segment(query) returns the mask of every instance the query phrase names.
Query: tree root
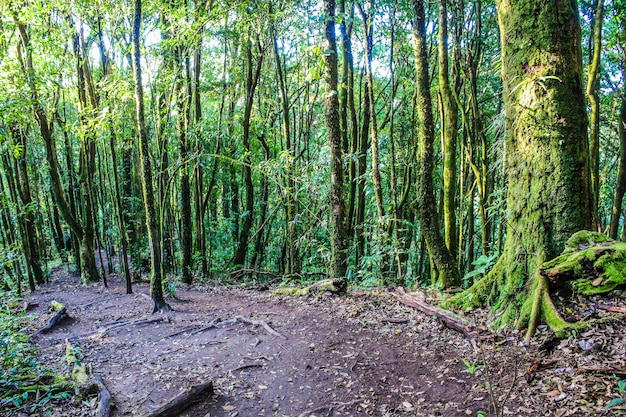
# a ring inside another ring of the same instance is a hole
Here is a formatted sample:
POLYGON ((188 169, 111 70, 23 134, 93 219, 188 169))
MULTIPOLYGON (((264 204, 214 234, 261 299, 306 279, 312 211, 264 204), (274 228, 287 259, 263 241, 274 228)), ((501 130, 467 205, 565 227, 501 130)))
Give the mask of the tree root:
POLYGON ((100 398, 98 406, 96 410, 96 417, 109 417, 113 405, 112 402, 112 397, 105 384, 101 376, 97 374, 93 374, 92 378, 94 382, 99 388, 99 396, 100 398))
POLYGON ((213 382, 207 382, 202 384, 190 387, 189 389, 155 410, 145 415, 144 417, 176 417, 196 403, 203 401, 206 397, 211 397, 214 393, 213 382))
POLYGON ((243 323, 250 324, 256 326, 261 326, 269 333, 282 339, 287 340, 287 337, 283 335, 275 330, 266 322, 262 320, 255 320, 241 316, 236 316, 235 319, 243 323))
POLYGON ((32 336, 35 336, 41 334, 50 332, 55 326, 65 319, 70 317, 68 316, 66 307, 62 304, 52 300, 50 308, 51 311, 58 311, 55 315, 51 317, 46 326, 33 334, 32 336))
POLYGON ((545 256, 542 252, 533 278, 532 289, 525 302, 522 307, 518 324, 518 329, 527 324, 527 330, 525 336, 525 342, 528 343, 534 334, 541 319, 558 335, 565 329, 574 326, 564 320, 558 311, 551 298, 548 288, 548 284, 546 278, 542 275, 541 270, 545 256))

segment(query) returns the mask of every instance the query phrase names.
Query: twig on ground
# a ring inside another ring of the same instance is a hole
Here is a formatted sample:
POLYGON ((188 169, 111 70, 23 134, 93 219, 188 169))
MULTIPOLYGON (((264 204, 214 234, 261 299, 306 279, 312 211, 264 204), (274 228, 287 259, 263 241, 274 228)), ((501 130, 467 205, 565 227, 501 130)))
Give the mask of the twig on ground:
POLYGON ((234 372, 252 368, 263 367, 264 367, 264 365, 260 363, 254 363, 252 364, 246 364, 238 367, 229 371, 230 372, 234 372))
POLYGON ((588 367, 582 367, 578 369, 581 371, 587 373, 594 373, 612 374, 620 376, 626 376, 626 368, 619 369, 610 367, 598 366, 590 366, 588 367))

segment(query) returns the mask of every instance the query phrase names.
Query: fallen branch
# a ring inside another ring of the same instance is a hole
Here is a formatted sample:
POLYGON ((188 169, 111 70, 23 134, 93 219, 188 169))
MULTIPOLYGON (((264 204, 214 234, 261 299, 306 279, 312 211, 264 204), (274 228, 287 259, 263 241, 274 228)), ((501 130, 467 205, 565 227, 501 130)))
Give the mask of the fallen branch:
POLYGON ((159 323, 163 321, 169 321, 169 317, 165 316, 164 317, 160 317, 152 319, 139 319, 131 321, 123 322, 117 324, 97 331, 96 332, 102 335, 106 334, 108 331, 122 327, 134 325, 137 326, 155 323, 159 323))
POLYGON ((266 322, 262 320, 255 320, 241 316, 236 316, 235 319, 243 323, 250 324, 256 326, 261 326, 269 333, 282 339, 287 340, 287 337, 283 335, 275 330, 266 322))
POLYGON ((94 383, 100 388, 99 395, 100 398, 98 406, 96 410, 96 417, 109 417, 113 405, 112 402, 112 397, 100 375, 94 373, 92 377, 94 381, 94 383))
POLYGON ((408 321, 408 319, 402 318, 396 318, 392 317, 390 318, 385 318, 381 319, 382 324, 383 323, 398 324, 406 324, 408 321))
POLYGON ((264 367, 264 365, 260 363, 252 363, 254 364, 249 364, 243 365, 229 371, 230 372, 234 372, 241 371, 247 369, 253 368, 264 367))
POLYGON ((317 415, 324 416, 324 415, 328 417, 331 416, 335 408, 341 408, 365 402, 361 399, 351 401, 347 402, 338 402, 336 401, 331 404, 333 405, 322 406, 309 411, 306 411, 300 414, 298 417, 308 417, 312 415, 317 416, 317 415), (326 414, 317 414, 325 411, 326 414))
POLYGON ((601 304, 597 306, 597 308, 612 312, 624 314, 626 314, 626 307, 615 306, 611 305, 603 305, 601 304))
POLYGON ((596 366, 585 367, 579 368, 580 371, 587 373, 595 373, 612 374, 622 376, 626 376, 626 368, 618 369, 610 367, 596 366))
POLYGON ((200 402, 213 395, 214 393, 213 383, 211 381, 206 383, 190 387, 187 391, 177 396, 173 399, 155 410, 145 415, 144 417, 176 417, 196 403, 200 402))
POLYGON ((393 294, 401 303, 414 308, 428 315, 435 316, 444 322, 446 326, 463 334, 473 345, 477 337, 477 332, 474 326, 467 320, 449 311, 436 307, 432 306, 421 300, 415 295, 410 293, 406 293, 402 287, 398 287, 393 294))

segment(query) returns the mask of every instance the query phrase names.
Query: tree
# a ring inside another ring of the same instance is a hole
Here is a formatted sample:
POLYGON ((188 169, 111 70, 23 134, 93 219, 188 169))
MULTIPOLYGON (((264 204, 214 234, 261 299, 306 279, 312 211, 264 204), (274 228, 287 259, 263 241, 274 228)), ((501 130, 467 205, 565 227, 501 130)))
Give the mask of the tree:
MULTIPOLYGON (((26 25, 15 12, 13 17, 19 32, 18 57, 21 66, 30 92, 33 111, 41 135, 44 140, 49 168, 50 179, 55 200, 60 209, 62 215, 80 244, 79 254, 80 258, 81 276, 84 283, 94 282, 99 279, 94 252, 94 236, 91 224, 92 214, 90 205, 85 207, 85 219, 83 225, 72 211, 65 198, 62 187, 54 138, 52 134, 52 124, 45 107, 41 101, 37 83, 33 57, 33 49, 26 25)), ((84 195, 89 196, 89 183, 91 179, 87 171, 92 172, 85 164, 79 183, 84 195)), ((86 143, 81 143, 81 160, 88 161, 87 153, 90 145, 86 143)))
POLYGON ((543 317, 552 328, 561 329, 566 325, 552 305, 544 278, 537 273, 544 259, 552 259, 563 250, 565 241, 576 231, 590 228, 592 215, 587 126, 582 80, 581 35, 576 1, 554 0, 543 2, 528 0, 500 0, 497 4, 500 29, 502 36, 502 73, 507 134, 506 147, 506 167, 508 178, 507 234, 504 250, 492 271, 466 291, 452 298, 447 305, 477 306, 491 302, 495 312, 503 312, 499 319, 503 323, 513 323, 517 318, 517 326, 532 329, 538 318, 543 317))
POLYGON ((597 219, 598 203, 600 192, 600 175, 599 171, 600 147, 600 109, 599 86, 599 79, 601 62, 602 42, 602 34, 604 11, 604 0, 593 0, 592 23, 592 27, 590 39, 590 60, 585 93, 589 102, 590 108, 589 117, 590 121, 589 144, 591 182, 592 204, 592 211, 594 228, 600 227, 600 223, 597 219))
POLYGON ((133 19, 132 45, 133 49, 133 71, 135 87, 136 120, 139 139, 139 149, 141 169, 141 179, 149 244, 151 257, 151 275, 150 292, 154 305, 153 312, 171 309, 164 299, 162 283, 163 271, 161 252, 161 244, 156 215, 153 187, 153 180, 145 118, 143 85, 142 80, 140 43, 142 11, 142 0, 135 0, 135 7, 133 19))
POLYGON ((330 274, 331 278, 344 279, 347 271, 347 228, 345 216, 344 184, 343 175, 343 152, 340 125, 338 89, 338 58, 335 28, 335 0, 324 0, 323 9, 323 15, 325 19, 324 31, 326 42, 324 55, 326 92, 325 90, 325 112, 328 144, 330 149, 330 176, 331 186, 330 193, 331 225, 331 246, 332 256, 330 274))
POLYGON ((419 123, 417 128, 418 144, 417 158, 418 166, 417 197, 417 215, 420 222, 420 227, 427 244, 430 257, 437 271, 437 275, 432 277, 432 281, 445 288, 459 281, 459 272, 440 232, 433 186, 433 145, 435 136, 430 93, 430 87, 426 41, 426 20, 423 1, 412 0, 414 19, 414 48, 417 79, 416 86, 417 112, 419 123))
POLYGON ((438 72, 442 129, 441 127, 443 148, 443 202, 445 242, 453 258, 457 258, 458 252, 456 208, 455 204, 457 175, 456 168, 458 107, 450 84, 448 50, 448 23, 447 0, 441 0, 439 7, 439 36, 438 49, 439 72, 438 72))

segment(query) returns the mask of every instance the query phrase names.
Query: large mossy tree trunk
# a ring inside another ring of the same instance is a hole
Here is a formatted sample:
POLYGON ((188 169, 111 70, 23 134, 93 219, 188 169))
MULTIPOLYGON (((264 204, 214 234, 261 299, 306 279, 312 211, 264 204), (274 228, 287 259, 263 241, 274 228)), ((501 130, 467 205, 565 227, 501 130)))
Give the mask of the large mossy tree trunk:
MULTIPOLYGON (((554 0, 539 2, 532 0, 499 0, 497 4, 502 44, 502 73, 507 127, 506 154, 508 181, 508 223, 506 241, 503 252, 492 271, 466 291, 448 301, 448 305, 468 307, 491 304, 495 311, 503 312, 499 319, 502 325, 517 322, 518 328, 526 327, 532 311, 547 293, 547 286, 537 271, 543 261, 554 258, 563 250, 565 241, 576 231, 590 228, 592 203, 588 154, 587 123, 581 74, 582 70, 578 6, 576 1, 554 0)), ((553 328, 565 325, 557 313, 544 308, 532 316, 541 317, 553 328)), ((548 307, 552 303, 543 302, 539 306, 548 307)))

